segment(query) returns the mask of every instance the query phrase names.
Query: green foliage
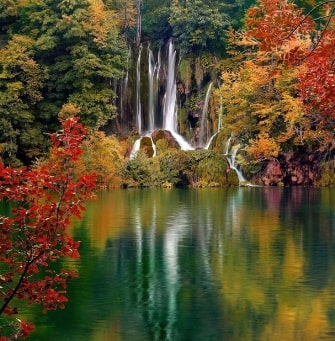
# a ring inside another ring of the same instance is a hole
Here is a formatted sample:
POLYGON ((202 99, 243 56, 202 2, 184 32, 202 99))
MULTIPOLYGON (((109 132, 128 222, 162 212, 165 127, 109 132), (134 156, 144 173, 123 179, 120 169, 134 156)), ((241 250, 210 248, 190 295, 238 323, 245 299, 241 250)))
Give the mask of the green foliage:
POLYGON ((187 1, 172 0, 171 13, 169 20, 173 30, 173 34, 178 40, 181 46, 186 53, 193 53, 201 51, 213 51, 218 50, 219 46, 222 47, 223 41, 223 31, 231 24, 231 20, 223 10, 222 6, 219 1, 214 1, 210 2, 201 0, 197 0, 189 2, 187 1))
POLYGON ((139 150, 133 158, 128 160, 124 165, 123 169, 121 169, 120 174, 125 186, 130 187, 136 186, 137 187, 147 187, 157 185, 154 180, 155 180, 155 173, 156 175, 153 159, 148 157, 145 151, 139 150))
POLYGON ((0 130, 4 132, 0 137, 1 155, 6 164, 15 165, 22 163, 30 163, 46 149, 46 134, 58 126, 57 114, 65 103, 79 106, 83 123, 93 130, 99 128, 116 116, 115 100, 116 96, 111 84, 122 76, 122 71, 126 62, 127 47, 121 31, 121 21, 117 11, 105 5, 103 1, 75 0, 68 1, 42 0, 40 1, 5 1, 0 4, 1 13, 0 18, 1 27, 0 34, 0 109, 1 115, 0 130))
POLYGON ((69 96, 68 101, 76 106, 80 107, 80 115, 83 122, 89 127, 93 129, 97 129, 101 127, 106 124, 108 120, 114 118, 116 115, 116 108, 111 104, 110 99, 114 94, 110 89, 102 89, 98 92, 95 90, 85 90, 80 93, 76 93, 69 96))
POLYGON ((162 0, 158 2, 155 0, 144 0, 142 7, 142 39, 150 41, 150 42, 154 48, 161 47, 172 35, 172 28, 169 22, 169 18, 171 14, 171 0, 162 0))
POLYGON ((189 172, 190 168, 188 167, 190 159, 190 153, 185 151, 172 150, 168 150, 163 154, 159 157, 159 161, 161 177, 163 183, 169 183, 175 186, 180 187, 184 187, 189 186, 190 182, 189 172))
POLYGON ((222 155, 211 152, 203 153, 203 156, 200 161, 196 161, 192 168, 193 174, 193 178, 196 179, 195 184, 196 187, 200 187, 217 186, 227 185, 227 180, 225 176, 227 167, 227 163, 224 159, 222 155))
POLYGON ((120 174, 123 179, 125 186, 145 186, 178 187, 193 187, 224 186, 228 184, 225 177, 227 165, 222 156, 212 151, 205 150, 185 151, 174 149, 162 149, 155 158, 148 158, 147 154, 141 149, 135 156, 135 157, 126 162, 120 174))

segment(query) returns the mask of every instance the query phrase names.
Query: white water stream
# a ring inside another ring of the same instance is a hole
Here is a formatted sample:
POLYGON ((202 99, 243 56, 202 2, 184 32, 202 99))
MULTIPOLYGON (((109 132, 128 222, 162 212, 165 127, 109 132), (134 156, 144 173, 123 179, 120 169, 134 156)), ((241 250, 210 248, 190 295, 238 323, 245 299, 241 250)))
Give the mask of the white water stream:
POLYGON ((209 102, 210 97, 213 84, 213 82, 211 82, 208 87, 206 94, 205 100, 203 108, 202 115, 200 123, 200 130, 198 147, 203 147, 207 142, 208 135, 207 132, 207 114, 208 110, 209 102))
POLYGON ((141 61, 142 45, 140 45, 139 49, 139 53, 137 62, 136 75, 136 109, 137 117, 136 115, 137 121, 137 125, 138 133, 141 134, 142 132, 142 108, 140 95, 141 85, 140 86, 141 80, 141 66, 141 61))

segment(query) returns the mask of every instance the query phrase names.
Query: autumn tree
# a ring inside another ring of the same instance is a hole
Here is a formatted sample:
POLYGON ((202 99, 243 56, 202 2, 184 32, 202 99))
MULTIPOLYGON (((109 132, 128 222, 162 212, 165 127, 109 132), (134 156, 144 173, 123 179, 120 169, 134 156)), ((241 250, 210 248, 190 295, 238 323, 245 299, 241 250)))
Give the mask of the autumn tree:
POLYGON ((82 158, 83 162, 84 170, 89 172, 93 172, 96 174, 97 182, 101 187, 109 187, 120 186, 121 182, 120 175, 120 170, 124 163, 124 156, 126 152, 121 142, 114 136, 106 136, 104 132, 100 131, 95 131, 90 134, 87 140, 83 144, 83 149, 84 153, 82 158))
POLYGON ((309 125, 309 130, 306 132, 315 152, 319 152, 322 158, 327 158, 333 155, 335 149, 334 138, 334 127, 335 121, 334 113, 335 97, 333 89, 335 85, 334 71, 335 37, 334 33, 335 25, 335 1, 324 1, 314 6, 307 15, 303 15, 302 10, 285 1, 265 1, 259 1, 259 6, 249 10, 249 18, 248 23, 250 28, 247 32, 248 37, 256 41, 257 48, 266 53, 274 55, 280 50, 279 61, 288 67, 299 68, 297 87, 297 95, 301 98, 309 125))
POLYGON ((25 168, 9 168, 0 163, 0 199, 13 204, 14 208, 10 216, 0 216, 1 231, 0 238, 0 337, 1 341, 24 338, 35 328, 32 324, 23 320, 20 316, 19 301, 43 306, 43 312, 59 308, 63 309, 66 302, 66 285, 67 281, 78 275, 73 269, 56 270, 51 264, 64 257, 69 257, 75 259, 79 257, 78 248, 80 243, 72 239, 67 230, 71 217, 81 217, 81 213, 84 209, 83 203, 94 195, 95 183, 95 177, 91 174, 83 174, 75 176, 74 170, 82 152, 81 143, 86 134, 87 130, 78 122, 78 118, 68 118, 62 122, 62 131, 52 134, 51 138, 53 145, 51 149, 50 158, 31 169, 25 168))
MULTIPOLYGON (((317 19, 322 21, 318 32, 314 39, 310 50, 306 51, 305 55, 297 62, 301 63, 303 67, 299 76, 299 93, 305 104, 309 118, 313 126, 313 131, 311 132, 318 147, 318 151, 326 158, 332 157, 335 151, 335 135, 334 131, 335 121, 335 95, 334 91, 335 83, 335 1, 325 1, 323 4, 323 15, 317 19)), ((314 15, 314 10, 318 9, 320 5, 313 8, 310 13, 314 15)))
POLYGON ((137 24, 137 11, 135 2, 132 0, 107 0, 103 2, 105 3, 107 9, 115 11, 116 15, 117 15, 118 21, 121 25, 121 32, 124 36, 127 42, 130 44, 134 42, 136 38, 135 37, 136 33, 135 32, 137 24))
POLYGON ((249 9, 246 19, 246 30, 237 32, 230 37, 230 43, 237 47, 231 51, 231 65, 222 74, 222 82, 220 95, 224 116, 223 127, 244 145, 245 158, 250 162, 256 163, 275 158, 289 150, 298 154, 302 152, 314 154, 319 158, 326 158, 333 154, 334 146, 334 93, 332 89, 334 85, 333 71, 334 45, 333 20, 330 9, 324 17, 328 24, 322 27, 293 3, 282 0, 261 0, 256 6, 249 9))

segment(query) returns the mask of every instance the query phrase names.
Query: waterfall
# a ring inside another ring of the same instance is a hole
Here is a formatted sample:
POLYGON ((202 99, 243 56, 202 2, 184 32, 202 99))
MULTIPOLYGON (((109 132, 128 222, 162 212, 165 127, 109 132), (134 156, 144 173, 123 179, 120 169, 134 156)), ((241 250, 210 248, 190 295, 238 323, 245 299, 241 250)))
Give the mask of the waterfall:
POLYGON ((235 145, 231 147, 230 148, 232 136, 230 136, 227 141, 226 143, 225 150, 225 155, 229 165, 231 169, 233 169, 238 177, 239 183, 245 185, 250 185, 250 184, 245 178, 242 173, 238 168, 238 166, 236 162, 236 156, 238 151, 240 147, 240 145, 235 145))
MULTIPOLYGON (((166 77, 166 88, 163 103, 162 120, 158 119, 156 114, 158 107, 159 72, 160 73, 161 62, 160 51, 158 54, 158 63, 155 62, 153 53, 148 46, 148 128, 145 136, 150 136, 150 133, 163 122, 161 128, 169 131, 182 150, 192 150, 194 149, 182 136, 177 133, 177 114, 176 103, 177 97, 176 74, 176 53, 171 40, 168 47, 168 61, 166 77)), ((141 87, 141 72, 140 74, 141 59, 142 45, 140 45, 137 63, 136 72, 136 120, 138 133, 142 135, 145 131, 142 125, 142 118, 141 87)), ((135 149, 140 147, 140 142, 136 141, 131 154, 132 159, 138 150, 135 149)), ((155 152, 155 146, 153 145, 154 150, 155 152)))
POLYGON ((153 150, 153 157, 155 157, 157 153, 157 149, 155 144, 150 133, 146 134, 148 135, 142 136, 136 140, 133 146, 129 156, 130 160, 134 159, 136 157, 137 153, 140 149, 141 143, 142 138, 145 137, 149 137, 151 141, 151 143, 153 150))
POLYGON ((141 118, 142 112, 142 108, 140 95, 141 85, 141 73, 140 71, 141 61, 142 43, 139 47, 139 51, 137 63, 136 72, 136 109, 137 117, 136 115, 137 121, 136 119, 138 133, 141 134, 142 130, 142 116, 141 118))
POLYGON ((157 86, 155 83, 155 79, 157 82, 157 78, 155 76, 156 71, 157 73, 158 68, 155 62, 154 57, 152 52, 149 47, 148 50, 148 87, 149 85, 148 93, 149 91, 148 98, 148 112, 149 116, 148 125, 148 130, 150 131, 154 130, 155 126, 155 102, 157 91, 157 86))
POLYGON ((160 48, 158 52, 157 63, 156 76, 154 86, 155 94, 155 98, 156 102, 154 102, 155 108, 154 106, 156 120, 155 123, 157 126, 161 125, 162 120, 161 116, 163 115, 159 115, 160 108, 159 97, 160 78, 161 64, 161 52, 160 48))
POLYGON ((126 108, 127 100, 127 93, 129 74, 129 64, 131 56, 131 50, 129 47, 128 51, 127 60, 127 66, 125 76, 122 81, 121 83, 120 100, 120 114, 121 122, 123 121, 126 108))
POLYGON ((142 137, 141 137, 137 139, 134 144, 131 151, 130 155, 130 159, 131 159, 135 158, 138 151, 139 151, 142 137))
POLYGON ((228 156, 231 142, 232 136, 230 136, 227 140, 225 146, 225 150, 224 155, 227 156, 228 156))
POLYGON ((235 171, 238 177, 239 182, 242 183, 246 183, 246 179, 244 177, 242 173, 238 168, 237 164, 236 163, 236 157, 238 150, 240 147, 240 145, 235 145, 231 148, 231 152, 230 154, 226 156, 230 167, 232 169, 235 171))
POLYGON ((204 148, 206 150, 208 150, 213 140, 216 136, 218 133, 217 131, 213 136, 212 134, 212 136, 204 148))
POLYGON ((150 137, 153 150, 153 156, 154 158, 157 154, 157 148, 153 140, 151 134, 150 137))
POLYGON ((211 91, 213 84, 213 82, 211 82, 208 87, 205 98, 200 125, 200 131, 199 136, 198 147, 202 147, 207 141, 208 136, 207 136, 206 132, 206 128, 207 116, 209 102, 211 91))
POLYGON ((175 72, 176 56, 176 52, 174 49, 172 41, 171 40, 169 44, 168 55, 168 66, 166 84, 166 92, 164 97, 163 116, 163 129, 170 130, 172 134, 172 132, 176 132, 177 127, 176 120, 176 77, 175 72))
POLYGON ((223 105, 222 101, 223 102, 222 96, 220 93, 220 105, 219 109, 218 122, 218 131, 217 129, 218 133, 221 129, 222 125, 222 119, 223 109, 223 105))
POLYGON ((169 130, 171 134, 180 146, 182 150, 192 150, 194 149, 182 136, 177 133, 177 114, 176 103, 177 97, 176 74, 176 52, 174 49, 172 41, 171 40, 169 44, 168 55, 168 67, 166 79, 166 92, 164 97, 163 110, 163 129, 169 130))

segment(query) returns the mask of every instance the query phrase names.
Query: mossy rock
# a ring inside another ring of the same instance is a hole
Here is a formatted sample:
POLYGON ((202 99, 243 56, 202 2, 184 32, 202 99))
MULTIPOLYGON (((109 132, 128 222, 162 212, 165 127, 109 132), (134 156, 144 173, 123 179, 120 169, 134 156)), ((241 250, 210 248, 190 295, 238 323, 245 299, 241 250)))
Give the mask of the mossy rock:
POLYGON ((238 186, 240 185, 238 177, 236 173, 233 169, 230 169, 227 174, 227 179, 229 187, 230 186, 238 186))
POLYGON ((150 137, 145 137, 147 136, 143 137, 142 137, 140 145, 140 149, 144 151, 148 157, 153 157, 154 153, 154 150, 152 145, 152 141, 150 137))
POLYGON ((167 147, 170 148, 180 149, 180 147, 170 132, 171 131, 160 129, 156 130, 152 133, 152 139, 154 142, 156 144, 158 140, 165 140, 167 143, 167 147))

